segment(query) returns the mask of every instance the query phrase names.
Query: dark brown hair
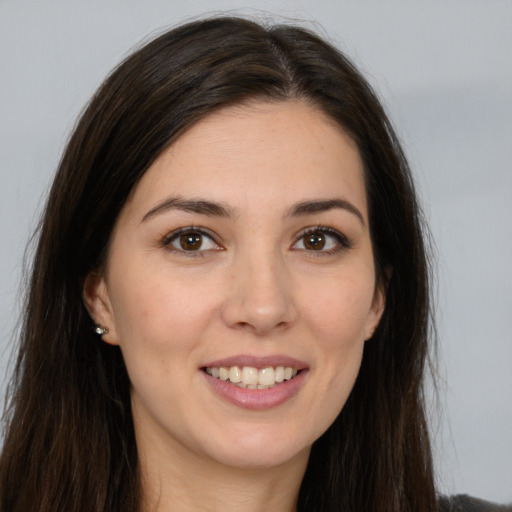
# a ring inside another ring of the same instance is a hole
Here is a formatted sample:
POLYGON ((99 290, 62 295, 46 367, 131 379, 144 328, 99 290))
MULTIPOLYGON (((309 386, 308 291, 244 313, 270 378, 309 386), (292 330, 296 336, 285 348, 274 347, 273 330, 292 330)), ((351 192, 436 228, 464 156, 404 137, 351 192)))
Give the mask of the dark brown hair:
POLYGON ((115 221, 135 185, 157 156, 189 127, 217 108, 258 98, 276 102, 303 98, 324 112, 355 139, 364 162, 371 232, 379 281, 387 284, 387 306, 377 331, 365 347, 361 369, 354 388, 339 417, 313 447, 299 497, 299 511, 389 512, 436 510, 431 455, 421 388, 428 354, 429 322, 429 270, 416 196, 406 159, 381 105, 363 77, 337 49, 306 30, 289 26, 266 27, 240 18, 213 18, 184 25, 165 33, 130 56, 107 78, 83 113, 69 141, 51 189, 40 227, 20 338, 19 355, 11 389, 4 446, 0 462, 0 511, 5 512, 76 512, 141 510, 140 478, 130 407, 129 381, 119 349, 98 341, 82 299, 82 278, 102 265, 115 221))

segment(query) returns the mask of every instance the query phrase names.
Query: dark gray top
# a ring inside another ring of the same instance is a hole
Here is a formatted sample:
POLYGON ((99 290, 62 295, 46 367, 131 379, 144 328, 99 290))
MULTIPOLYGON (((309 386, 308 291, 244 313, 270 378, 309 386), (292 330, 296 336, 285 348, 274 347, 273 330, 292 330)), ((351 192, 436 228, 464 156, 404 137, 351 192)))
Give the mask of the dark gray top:
POLYGON ((450 497, 441 497, 439 500, 440 512, 512 512, 512 504, 508 505, 500 505, 468 496, 469 495, 458 495, 450 497))

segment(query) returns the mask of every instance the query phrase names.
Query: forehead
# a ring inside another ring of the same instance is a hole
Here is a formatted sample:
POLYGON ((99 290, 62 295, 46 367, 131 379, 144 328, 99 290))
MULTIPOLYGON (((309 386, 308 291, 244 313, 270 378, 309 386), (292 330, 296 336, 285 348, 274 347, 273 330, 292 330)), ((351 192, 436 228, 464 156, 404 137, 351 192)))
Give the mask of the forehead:
POLYGON ((304 101, 271 102, 255 101, 247 104, 227 107, 213 113, 196 123, 157 158, 142 178, 133 194, 128 206, 137 209, 150 206, 166 195, 203 197, 231 205, 236 208, 251 204, 268 205, 281 204, 283 208, 300 200, 341 195, 357 203, 366 218, 366 196, 362 163, 356 142, 321 111, 304 101))

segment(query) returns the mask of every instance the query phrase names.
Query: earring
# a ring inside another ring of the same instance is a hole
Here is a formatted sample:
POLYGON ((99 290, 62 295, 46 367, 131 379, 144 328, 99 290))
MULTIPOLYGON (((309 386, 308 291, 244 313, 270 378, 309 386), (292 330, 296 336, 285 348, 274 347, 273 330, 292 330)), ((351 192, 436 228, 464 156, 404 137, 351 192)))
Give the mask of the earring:
POLYGON ((104 327, 99 325, 95 325, 94 330, 95 333, 101 337, 103 335, 108 333, 109 331, 107 327, 104 327))

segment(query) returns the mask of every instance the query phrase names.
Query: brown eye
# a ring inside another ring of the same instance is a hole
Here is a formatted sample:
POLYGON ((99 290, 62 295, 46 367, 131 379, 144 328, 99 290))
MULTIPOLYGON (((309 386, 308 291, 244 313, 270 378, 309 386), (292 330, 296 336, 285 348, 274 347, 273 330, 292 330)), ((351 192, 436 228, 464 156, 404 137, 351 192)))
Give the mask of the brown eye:
POLYGON ((222 249, 209 234, 205 233, 200 230, 189 228, 180 228, 164 238, 162 242, 164 246, 178 253, 189 253, 189 255, 201 255, 205 252, 222 249))
POLYGON ((308 250, 321 250, 325 247, 326 241, 325 235, 320 232, 315 232, 304 236, 304 247, 308 250))
POLYGON ((200 233, 192 232, 188 232, 190 233, 182 234, 179 238, 179 244, 181 248, 186 251, 192 251, 197 250, 201 248, 203 242, 203 238, 200 233))
POLYGON ((351 248, 351 243, 345 235, 334 229, 329 227, 319 227, 308 229, 302 232, 297 241, 292 247, 293 250, 305 251, 307 253, 316 253, 319 255, 332 255, 347 249, 351 248))

